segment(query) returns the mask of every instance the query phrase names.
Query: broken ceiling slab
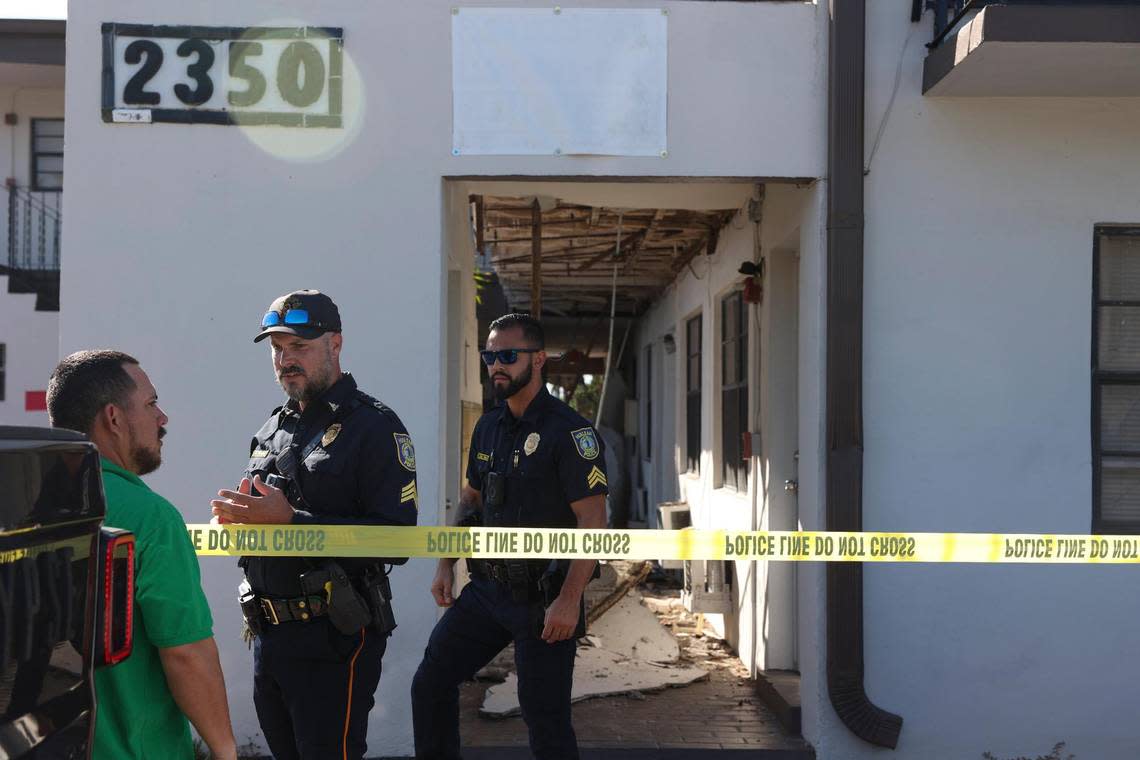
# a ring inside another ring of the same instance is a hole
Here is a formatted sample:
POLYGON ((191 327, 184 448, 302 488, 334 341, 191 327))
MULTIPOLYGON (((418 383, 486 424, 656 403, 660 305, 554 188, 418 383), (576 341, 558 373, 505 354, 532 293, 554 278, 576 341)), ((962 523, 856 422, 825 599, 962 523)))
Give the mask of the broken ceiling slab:
MULTIPOLYGON (((706 671, 693 667, 670 667, 632 660, 603 649, 580 647, 577 655, 571 701, 575 702, 597 697, 616 695, 632 692, 651 692, 685 685, 706 679, 709 675, 706 671)), ((511 674, 506 681, 487 690, 479 713, 484 716, 502 718, 520 713, 517 674, 511 674)))
POLYGON ((640 595, 634 592, 621 600, 597 620, 590 625, 589 632, 601 648, 625 657, 652 663, 675 663, 680 658, 680 648, 677 641, 660 622, 655 614, 643 604, 640 595))

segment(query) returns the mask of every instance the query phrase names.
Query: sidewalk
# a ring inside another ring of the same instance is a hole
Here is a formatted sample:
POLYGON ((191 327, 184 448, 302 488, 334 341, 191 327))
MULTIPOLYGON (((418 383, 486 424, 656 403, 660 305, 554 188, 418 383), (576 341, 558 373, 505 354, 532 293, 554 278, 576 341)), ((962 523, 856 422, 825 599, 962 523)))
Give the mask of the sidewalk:
MULTIPOLYGON (((693 684, 649 693, 637 692, 576 702, 572 707, 575 727, 584 760, 607 760, 618 757, 639 760, 699 759, 729 756, 738 760, 814 760, 814 751, 798 736, 788 734, 756 694, 756 686, 736 656, 722 641, 701 632, 695 618, 681 611, 682 625, 671 625, 679 616, 675 605, 667 611, 662 604, 653 604, 660 619, 672 628, 681 647, 682 663, 708 669, 708 678, 693 684)), ((473 682, 462 685, 460 707, 464 758, 510 760, 530 757, 525 723, 520 716, 492 719, 478 715, 485 691, 493 684, 486 682, 473 682)), ((667 604, 677 592, 642 589, 643 593, 667 604)))

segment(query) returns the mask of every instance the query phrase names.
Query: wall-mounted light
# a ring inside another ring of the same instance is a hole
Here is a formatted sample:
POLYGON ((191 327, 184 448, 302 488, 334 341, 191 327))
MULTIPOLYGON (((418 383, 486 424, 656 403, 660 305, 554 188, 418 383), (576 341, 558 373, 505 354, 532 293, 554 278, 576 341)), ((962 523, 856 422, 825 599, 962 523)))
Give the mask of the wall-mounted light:
POLYGON ((743 262, 738 269, 738 273, 751 277, 763 277, 765 269, 765 260, 761 259, 759 263, 748 261, 743 262))
POLYGON ((669 333, 664 336, 664 346, 667 354, 673 354, 676 350, 676 342, 673 333, 669 333))
POLYGON ((744 283, 743 298, 746 303, 761 304, 763 297, 763 280, 765 268, 765 260, 761 258, 760 262, 746 261, 739 266, 738 272, 747 278, 744 283))

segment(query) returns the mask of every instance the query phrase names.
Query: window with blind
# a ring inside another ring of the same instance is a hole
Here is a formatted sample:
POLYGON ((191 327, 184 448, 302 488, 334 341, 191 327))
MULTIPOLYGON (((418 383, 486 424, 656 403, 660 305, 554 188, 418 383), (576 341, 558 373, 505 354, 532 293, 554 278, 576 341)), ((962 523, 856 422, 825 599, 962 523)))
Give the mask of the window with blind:
POLYGON ((736 291, 723 299, 721 303, 721 413, 722 449, 721 472, 722 485, 741 491, 747 490, 748 464, 743 458, 743 433, 747 431, 748 396, 747 379, 747 308, 740 291, 736 291))
POLYGON ((698 315, 686 321, 686 450, 687 472, 699 473, 701 449, 701 424, 702 316, 698 315))
POLYGON ((1140 530, 1140 227, 1132 228, 1098 228, 1094 246, 1092 373, 1093 411, 1093 531, 1103 533, 1131 533, 1140 530))
POLYGON ((31 157, 32 162, 31 171, 32 189, 38 191, 63 190, 64 119, 33 118, 30 123, 32 144, 31 157))
POLYGON ((0 402, 6 401, 6 344, 0 343, 0 402))

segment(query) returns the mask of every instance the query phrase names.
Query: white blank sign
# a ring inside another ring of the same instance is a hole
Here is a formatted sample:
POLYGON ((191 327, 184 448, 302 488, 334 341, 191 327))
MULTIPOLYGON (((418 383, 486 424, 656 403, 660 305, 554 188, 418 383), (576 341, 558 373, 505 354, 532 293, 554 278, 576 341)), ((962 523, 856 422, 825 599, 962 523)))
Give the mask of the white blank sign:
POLYGON ((666 148, 667 92, 667 17, 662 10, 622 9, 519 9, 462 7, 453 11, 452 38, 453 88, 453 152, 457 155, 488 155, 585 154, 639 156, 662 156, 666 148))

